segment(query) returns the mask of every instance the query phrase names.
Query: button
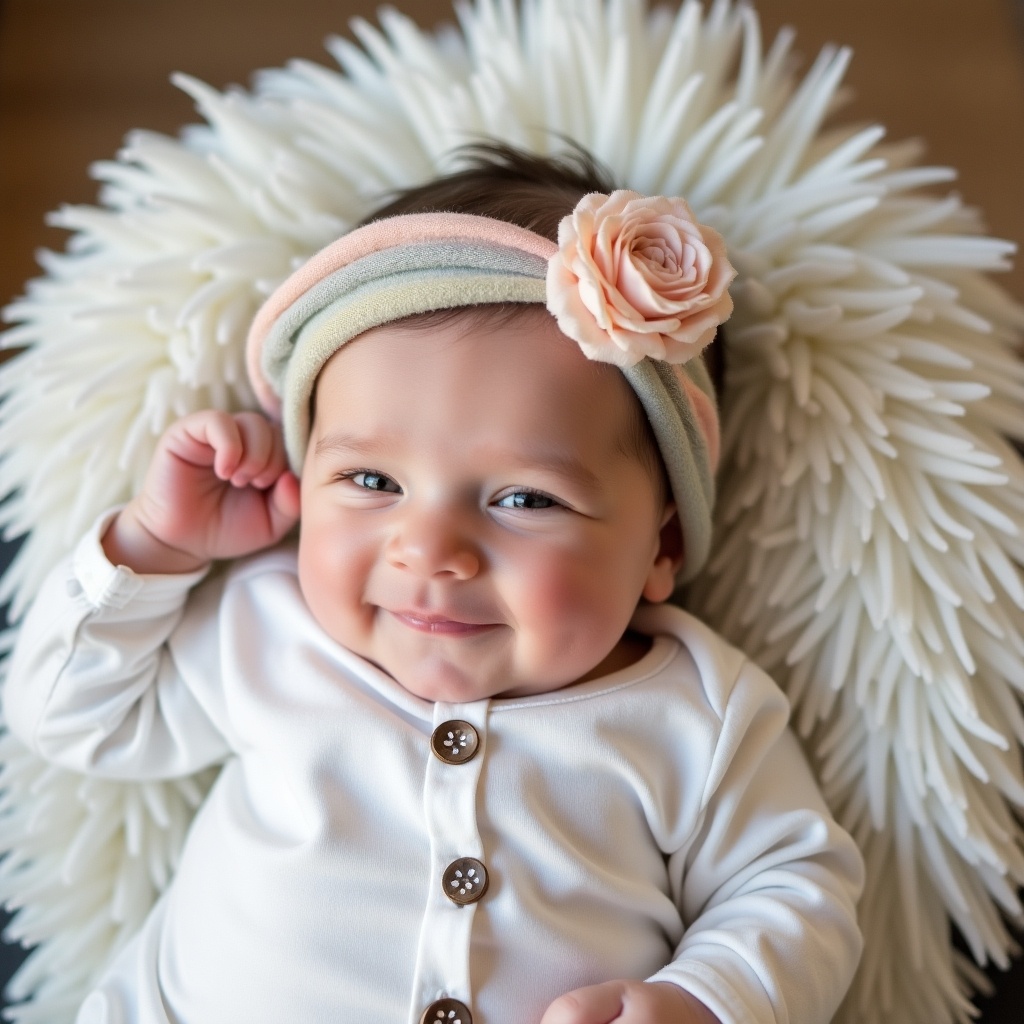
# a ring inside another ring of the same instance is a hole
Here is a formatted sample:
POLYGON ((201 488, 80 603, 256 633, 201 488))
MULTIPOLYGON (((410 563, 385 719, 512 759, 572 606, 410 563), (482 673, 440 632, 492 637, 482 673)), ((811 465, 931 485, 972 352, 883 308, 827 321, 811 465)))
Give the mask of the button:
POLYGON ((484 895, 488 887, 488 878, 485 866, 479 860, 472 858, 461 858, 453 862, 447 867, 442 876, 444 894, 453 902, 461 906, 476 902, 484 895))
POLYGON ((472 1016, 468 1008, 462 1003, 456 999, 443 998, 431 1003, 424 1011, 420 1019, 420 1024, 472 1024, 472 1016))
POLYGON ((468 722, 461 720, 449 720, 439 725, 433 732, 431 738, 432 752, 442 761, 449 764, 461 764, 471 760, 479 748, 479 738, 476 729, 468 722))

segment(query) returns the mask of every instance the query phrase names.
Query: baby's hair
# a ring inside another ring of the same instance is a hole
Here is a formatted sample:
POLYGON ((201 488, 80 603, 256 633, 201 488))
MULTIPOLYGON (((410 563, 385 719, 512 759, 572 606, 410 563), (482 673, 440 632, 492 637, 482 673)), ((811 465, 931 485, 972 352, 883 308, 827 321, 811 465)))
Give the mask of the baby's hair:
POLYGON ((558 223, 572 210, 583 196, 592 192, 612 192, 616 187, 610 173, 582 148, 574 147, 564 154, 556 156, 538 156, 504 144, 484 142, 468 145, 457 150, 466 165, 462 169, 392 195, 391 201, 374 212, 366 222, 402 214, 433 212, 454 212, 478 215, 513 223, 557 242, 558 223))
MULTIPOLYGON (((582 197, 592 192, 611 193, 616 187, 611 174, 583 149, 575 146, 559 156, 538 156, 501 143, 476 143, 459 149, 464 165, 460 170, 397 193, 392 193, 389 201, 368 217, 363 224, 398 215, 445 212, 472 214, 510 222, 557 242, 558 224, 572 211, 582 197)), ((481 330, 538 314, 537 307, 506 304, 446 309, 412 315, 399 322, 411 329, 433 329, 457 321, 481 330)), ((664 501, 670 492, 667 476, 651 426, 636 399, 630 402, 630 418, 621 442, 624 455, 637 459, 650 474, 664 501)))

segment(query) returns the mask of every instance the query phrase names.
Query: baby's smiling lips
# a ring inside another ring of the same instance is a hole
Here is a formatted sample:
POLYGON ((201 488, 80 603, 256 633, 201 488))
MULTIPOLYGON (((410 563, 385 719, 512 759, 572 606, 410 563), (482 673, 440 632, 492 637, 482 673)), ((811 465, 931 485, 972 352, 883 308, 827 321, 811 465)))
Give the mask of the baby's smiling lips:
POLYGON ((389 613, 402 624, 416 631, 430 634, 457 637, 468 637, 478 635, 496 628, 499 623, 471 622, 450 618, 445 615, 413 610, 393 610, 389 613))

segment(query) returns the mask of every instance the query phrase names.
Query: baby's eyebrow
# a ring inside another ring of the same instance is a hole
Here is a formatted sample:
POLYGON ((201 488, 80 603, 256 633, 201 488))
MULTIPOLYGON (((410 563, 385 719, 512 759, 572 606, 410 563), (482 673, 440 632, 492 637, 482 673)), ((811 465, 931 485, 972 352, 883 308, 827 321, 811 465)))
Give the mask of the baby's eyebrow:
POLYGON ((317 456, 328 454, 338 454, 380 456, 386 455, 392 450, 392 446, 384 439, 362 437, 342 431, 338 431, 324 436, 317 440, 314 451, 317 456))
POLYGON ((557 449, 550 450, 536 450, 521 454, 515 460, 525 469, 533 469, 550 472, 568 479, 578 486, 592 492, 601 490, 601 479, 578 458, 570 453, 557 449))

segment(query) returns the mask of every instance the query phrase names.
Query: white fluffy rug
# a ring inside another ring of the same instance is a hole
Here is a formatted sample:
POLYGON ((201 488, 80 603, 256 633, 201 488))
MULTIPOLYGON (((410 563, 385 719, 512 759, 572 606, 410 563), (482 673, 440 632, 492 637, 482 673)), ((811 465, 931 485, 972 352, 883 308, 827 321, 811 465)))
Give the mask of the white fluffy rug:
MULTIPOLYGON (((1024 688, 1024 467, 1007 440, 1024 434, 1024 372, 1015 352, 1024 316, 985 275, 1003 267, 1013 247, 981 236, 974 214, 942 191, 952 172, 915 165, 910 147, 884 144, 881 128, 830 127, 849 52, 826 50, 802 78, 793 74, 788 33, 764 48, 753 11, 727 2, 648 11, 639 0, 482 0, 458 11, 459 27, 429 35, 396 13, 381 13, 382 28, 354 24, 361 47, 337 38, 328 44, 340 70, 302 62, 260 74, 252 91, 223 94, 182 76, 205 121, 175 139, 138 131, 115 160, 99 166, 101 205, 62 209, 57 222, 74 232, 66 253, 46 256, 45 272, 8 311, 7 344, 28 349, 0 369, 0 521, 8 535, 29 534, 1 589, 19 614, 49 568, 102 509, 128 496, 140 478, 159 431, 193 408, 251 406, 241 355, 247 323, 263 296, 297 264, 365 214, 387 190, 416 183, 453 166, 453 148, 485 135, 545 153, 574 138, 607 164, 624 187, 686 196, 700 217, 723 233, 740 274, 733 291, 717 543, 712 569, 691 595, 692 607, 771 671, 792 697, 795 723, 833 809, 863 847, 870 877, 860 912, 868 949, 841 1020, 933 1024, 965 1019, 975 969, 950 949, 950 922, 960 929, 976 962, 1005 964, 1011 943, 1001 915, 1019 916, 1024 857, 1013 807, 1024 802, 1019 692, 1024 688)), ((19 1022, 69 1022, 87 982, 133 931, 170 875, 188 822, 210 779, 130 786, 85 779, 46 766, 3 737, 0 894, 17 911, 13 934, 39 946, 12 984, 19 1022)))

